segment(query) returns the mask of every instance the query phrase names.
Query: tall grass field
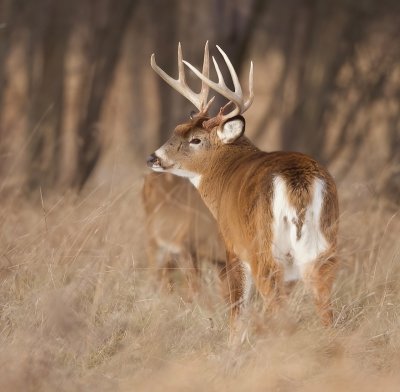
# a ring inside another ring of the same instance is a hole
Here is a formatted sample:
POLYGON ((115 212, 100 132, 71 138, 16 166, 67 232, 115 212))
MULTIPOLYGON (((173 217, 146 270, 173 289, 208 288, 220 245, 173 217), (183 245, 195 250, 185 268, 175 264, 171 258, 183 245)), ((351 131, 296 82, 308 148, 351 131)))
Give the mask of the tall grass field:
POLYGON ((134 173, 122 180, 107 181, 87 188, 79 195, 66 192, 40 193, 28 196, 11 193, 2 197, 0 209, 0 391, 312 391, 399 391, 400 384, 400 212, 363 183, 339 184, 341 214, 339 251, 341 266, 335 282, 333 298, 335 320, 333 328, 321 327, 310 297, 302 285, 296 286, 287 303, 277 315, 263 315, 261 300, 255 294, 244 316, 240 340, 229 343, 228 310, 221 296, 216 272, 210 264, 202 264, 202 289, 195 295, 189 295, 182 280, 177 277, 176 289, 167 293, 161 286, 155 270, 148 265, 145 250, 146 236, 140 193, 143 173, 134 173))

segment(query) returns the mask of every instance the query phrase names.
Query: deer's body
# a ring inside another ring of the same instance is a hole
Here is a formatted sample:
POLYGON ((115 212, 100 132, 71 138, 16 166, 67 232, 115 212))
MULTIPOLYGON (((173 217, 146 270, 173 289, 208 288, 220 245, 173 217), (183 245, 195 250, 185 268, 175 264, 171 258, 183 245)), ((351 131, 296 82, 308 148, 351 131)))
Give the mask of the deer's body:
POLYGON ((179 48, 179 80, 174 80, 160 70, 152 59, 152 66, 166 81, 183 94, 198 107, 199 113, 189 121, 176 127, 170 139, 149 158, 148 163, 154 171, 165 171, 189 178, 198 189, 203 199, 217 221, 224 240, 227 252, 227 270, 233 319, 248 296, 250 282, 254 282, 259 292, 270 306, 278 305, 284 294, 284 282, 301 279, 311 288, 324 325, 331 323, 330 295, 337 263, 335 257, 338 226, 338 202, 335 184, 327 170, 305 154, 286 152, 262 152, 244 136, 245 120, 241 115, 251 104, 253 97, 252 66, 250 72, 250 96, 245 102, 237 76, 225 53, 220 49, 230 71, 235 89, 234 93, 227 88, 215 60, 214 62, 218 76, 218 83, 208 80, 208 49, 206 45, 203 74, 182 59, 182 55, 179 48), (235 106, 234 110, 225 115, 223 107, 216 117, 208 118, 207 110, 212 100, 207 103, 207 85, 228 98, 235 106), (186 85, 183 70, 184 63, 203 81, 201 94, 194 94, 186 85))
POLYGON ((275 152, 269 153, 263 152, 254 147, 245 137, 230 145, 212 156, 208 163, 209 169, 205 170, 198 181, 198 190, 219 223, 228 250, 236 254, 240 259, 249 263, 253 271, 256 267, 258 260, 262 258, 269 264, 277 262, 281 265, 286 281, 299 279, 306 265, 313 262, 323 253, 331 253, 335 252, 338 211, 335 185, 329 173, 309 157, 298 153, 275 152))
POLYGON ((215 221, 196 190, 187 179, 175 176, 169 173, 150 173, 145 176, 142 191, 142 200, 146 215, 146 227, 148 260, 151 267, 159 270, 163 279, 172 283, 172 271, 180 268, 193 285, 197 279, 197 272, 200 268, 199 264, 202 260, 212 262, 219 268, 224 267, 225 261, 224 247, 215 221))

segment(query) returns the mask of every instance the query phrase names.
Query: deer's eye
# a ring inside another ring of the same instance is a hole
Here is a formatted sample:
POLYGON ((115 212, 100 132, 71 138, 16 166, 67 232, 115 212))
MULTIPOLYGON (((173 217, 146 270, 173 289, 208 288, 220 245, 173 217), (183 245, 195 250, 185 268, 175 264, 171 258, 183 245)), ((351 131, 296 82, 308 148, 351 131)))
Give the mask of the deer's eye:
POLYGON ((189 116, 192 121, 193 119, 196 114, 196 112, 195 111, 191 111, 189 116))
POLYGON ((201 142, 201 140, 197 138, 192 138, 194 139, 191 139, 189 143, 192 144, 200 144, 201 142))

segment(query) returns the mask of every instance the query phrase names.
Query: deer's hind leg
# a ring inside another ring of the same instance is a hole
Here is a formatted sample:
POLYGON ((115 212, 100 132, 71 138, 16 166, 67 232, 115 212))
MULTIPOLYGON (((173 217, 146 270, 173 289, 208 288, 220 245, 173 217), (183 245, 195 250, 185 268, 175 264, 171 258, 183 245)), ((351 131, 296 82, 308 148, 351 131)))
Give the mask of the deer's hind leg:
POLYGON ((252 262, 252 271, 256 287, 263 299, 264 303, 264 310, 271 312, 275 312, 280 308, 286 297, 286 289, 284 283, 284 272, 282 266, 278 264, 270 252, 265 252, 255 260, 252 262))
POLYGON ((241 339, 238 332, 242 332, 243 325, 242 324, 243 318, 242 320, 243 311, 246 306, 250 296, 252 284, 252 279, 250 269, 247 263, 241 261, 235 253, 231 251, 227 251, 226 254, 227 260, 225 264, 221 264, 221 268, 219 270, 219 276, 221 281, 222 291, 224 297, 229 305, 230 327, 229 342, 231 343, 235 342, 237 338, 241 339))
POLYGON ((331 301, 331 293, 338 265, 337 258, 333 255, 321 254, 315 262, 311 263, 304 267, 302 273, 305 284, 312 292, 317 311, 324 326, 331 326, 333 322, 333 315, 331 301))

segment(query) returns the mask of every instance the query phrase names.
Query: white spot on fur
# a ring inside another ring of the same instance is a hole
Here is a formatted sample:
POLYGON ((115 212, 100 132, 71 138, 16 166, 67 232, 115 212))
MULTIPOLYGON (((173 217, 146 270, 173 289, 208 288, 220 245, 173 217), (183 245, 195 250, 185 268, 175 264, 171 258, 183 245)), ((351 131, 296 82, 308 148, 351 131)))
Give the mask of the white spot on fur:
POLYGON ((243 261, 241 262, 243 273, 243 305, 246 305, 250 298, 250 297, 253 281, 250 263, 243 261))
POLYGON ((198 176, 198 175, 199 174, 195 173, 181 169, 175 168, 170 168, 165 170, 166 171, 175 175, 182 177, 191 179, 198 176))
POLYGON ((296 280, 300 278, 300 274, 305 265, 316 260, 320 254, 324 252, 328 247, 327 241, 321 231, 320 224, 320 219, 325 185, 323 180, 315 178, 313 186, 313 196, 310 204, 306 210, 304 221, 301 231, 301 237, 297 239, 297 229, 295 223, 298 217, 295 209, 290 203, 287 194, 287 187, 283 178, 277 176, 274 180, 274 193, 272 206, 273 214, 273 226, 272 224, 273 235, 272 252, 275 259, 279 262, 283 264, 285 273, 285 281, 296 280))
POLYGON ((162 237, 157 237, 156 239, 157 245, 161 248, 166 252, 168 252, 172 254, 178 254, 182 252, 182 248, 180 245, 170 241, 167 241, 161 238, 162 237))
POLYGON ((189 179, 192 184, 198 189, 200 185, 202 175, 201 177, 201 175, 197 175, 195 176, 189 178, 189 179))

